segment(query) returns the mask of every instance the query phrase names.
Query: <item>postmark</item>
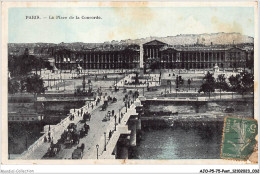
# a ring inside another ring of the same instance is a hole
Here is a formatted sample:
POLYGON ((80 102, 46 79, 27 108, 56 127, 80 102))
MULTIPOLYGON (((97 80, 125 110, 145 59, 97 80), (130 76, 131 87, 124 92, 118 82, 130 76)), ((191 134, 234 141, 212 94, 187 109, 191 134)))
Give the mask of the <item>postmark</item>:
POLYGON ((222 142, 221 154, 221 158, 225 159, 242 160, 247 160, 250 156, 253 153, 256 142, 255 138, 257 135, 258 129, 257 120, 253 119, 243 118, 230 117, 226 117, 224 123, 222 142))

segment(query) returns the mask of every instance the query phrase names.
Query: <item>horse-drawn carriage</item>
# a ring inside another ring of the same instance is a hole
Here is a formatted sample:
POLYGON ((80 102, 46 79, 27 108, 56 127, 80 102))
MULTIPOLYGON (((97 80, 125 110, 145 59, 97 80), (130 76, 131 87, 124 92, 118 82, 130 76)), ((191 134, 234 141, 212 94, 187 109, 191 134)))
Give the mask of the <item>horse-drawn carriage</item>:
POLYGON ((104 104, 102 106, 101 111, 103 111, 107 109, 108 105, 108 101, 104 101, 104 104))
POLYGON ((84 127, 84 129, 88 131, 89 129, 90 131, 90 126, 89 125, 85 123, 83 127, 84 127))
POLYGON ((83 138, 84 136, 88 135, 88 131, 90 130, 90 126, 89 125, 85 123, 83 127, 80 131, 80 138, 83 138))
POLYGON ((72 131, 76 130, 77 125, 76 127, 75 123, 70 123, 67 128, 68 130, 68 131, 72 132, 72 131))
POLYGON ((107 99, 109 102, 112 101, 112 97, 110 96, 108 96, 107 99))
POLYGON ((85 145, 83 142, 80 147, 78 147, 73 151, 72 155, 72 159, 82 159, 83 155, 84 147, 85 149, 85 145))
POLYGON ((69 146, 73 146, 71 145, 78 144, 79 142, 79 134, 76 129, 77 126, 73 123, 70 123, 66 130, 64 132, 61 136, 61 140, 63 141, 64 145, 68 147, 69 146))
POLYGON ((80 131, 80 138, 82 138, 88 134, 88 130, 87 132, 86 129, 82 128, 80 131))
POLYGON ((51 143, 50 147, 49 147, 47 152, 45 156, 50 157, 56 156, 59 151, 60 151, 61 147, 61 145, 57 143, 55 144, 51 143))
POLYGON ((67 147, 69 147, 76 144, 79 144, 79 134, 76 132, 68 132, 66 135, 66 137, 64 141, 64 145, 67 147))
POLYGON ((117 102, 117 98, 115 97, 114 96, 112 101, 113 103, 117 102))
POLYGON ((102 121, 104 122, 109 121, 110 121, 110 118, 112 114, 111 115, 111 111, 108 111, 106 115, 105 113, 105 116, 102 121))
POLYGON ((84 113, 83 116, 83 121, 84 123, 88 120, 89 122, 91 118, 91 114, 87 112, 88 113, 84 113))

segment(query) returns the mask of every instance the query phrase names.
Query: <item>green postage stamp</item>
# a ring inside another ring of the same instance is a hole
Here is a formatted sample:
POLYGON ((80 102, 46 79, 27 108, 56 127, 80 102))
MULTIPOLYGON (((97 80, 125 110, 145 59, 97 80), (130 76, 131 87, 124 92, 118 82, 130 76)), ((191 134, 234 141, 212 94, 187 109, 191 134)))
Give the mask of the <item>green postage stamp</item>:
POLYGON ((226 159, 243 160, 247 160, 252 153, 254 149, 256 142, 255 138, 258 132, 258 128, 257 121, 253 119, 244 118, 226 117, 224 123, 222 142, 221 154, 221 158, 226 159))

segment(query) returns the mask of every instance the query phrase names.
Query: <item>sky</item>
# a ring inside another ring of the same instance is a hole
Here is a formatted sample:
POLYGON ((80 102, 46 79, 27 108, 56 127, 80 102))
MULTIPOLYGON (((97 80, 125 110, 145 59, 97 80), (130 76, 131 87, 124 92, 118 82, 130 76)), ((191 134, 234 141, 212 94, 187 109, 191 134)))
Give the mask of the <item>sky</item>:
POLYGON ((141 7, 137 8, 127 7, 80 7, 66 8, 62 7, 48 8, 44 7, 38 8, 23 8, 9 8, 8 13, 8 43, 34 43, 38 42, 57 43, 66 42, 64 43, 74 42, 97 43, 114 40, 135 39, 153 36, 161 37, 174 36, 180 34, 195 34, 225 32, 238 32, 242 34, 254 37, 254 7, 149 7, 141 7), (69 17, 73 15, 74 19, 49 19, 52 15, 54 17, 58 16, 69 17), (81 16, 100 16, 102 19, 82 19, 81 16), (26 16, 31 16, 38 15, 41 19, 26 19, 26 16), (77 15, 81 19, 75 19, 77 15))

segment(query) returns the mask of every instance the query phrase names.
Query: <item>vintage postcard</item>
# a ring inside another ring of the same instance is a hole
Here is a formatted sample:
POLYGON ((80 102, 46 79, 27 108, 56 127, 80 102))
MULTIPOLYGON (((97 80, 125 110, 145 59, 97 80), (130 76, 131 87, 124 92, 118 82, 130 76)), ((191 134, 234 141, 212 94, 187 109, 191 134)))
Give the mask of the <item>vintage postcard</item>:
POLYGON ((2 126, 2 164, 247 164, 258 163, 257 156, 258 110, 257 105, 258 97, 258 25, 258 3, 252 2, 117 2, 2 2, 2 45, 1 74, 2 104, 1 108, 2 126))

